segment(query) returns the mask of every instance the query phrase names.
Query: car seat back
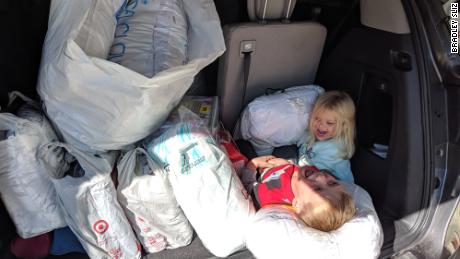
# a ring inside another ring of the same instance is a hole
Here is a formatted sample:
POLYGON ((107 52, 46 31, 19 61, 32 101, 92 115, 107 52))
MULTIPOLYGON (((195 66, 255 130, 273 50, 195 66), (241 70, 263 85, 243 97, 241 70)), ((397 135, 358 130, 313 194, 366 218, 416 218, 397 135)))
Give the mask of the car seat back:
POLYGON ((271 89, 283 89, 292 86, 310 84, 314 82, 327 32, 326 28, 319 23, 310 21, 302 22, 289 22, 296 0, 248 0, 248 12, 251 22, 228 25, 224 27, 224 37, 227 49, 219 61, 219 66, 217 92, 221 102, 221 118, 224 125, 227 129, 233 129, 240 113, 247 103, 271 89))

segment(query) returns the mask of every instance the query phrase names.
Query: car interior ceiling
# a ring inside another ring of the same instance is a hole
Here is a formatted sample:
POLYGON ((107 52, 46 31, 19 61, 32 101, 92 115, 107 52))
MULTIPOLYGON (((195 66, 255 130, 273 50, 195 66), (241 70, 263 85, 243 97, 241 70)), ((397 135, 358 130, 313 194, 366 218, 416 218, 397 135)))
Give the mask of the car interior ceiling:
MULTIPOLYGON (((402 71, 388 73, 375 67, 386 66, 388 49, 410 45, 412 40, 409 35, 389 36, 389 33, 362 26, 359 21, 359 0, 298 0, 292 17, 292 21, 303 20, 314 20, 326 26, 328 31, 326 42, 315 82, 327 90, 337 89, 347 91, 354 99, 357 109, 357 129, 356 152, 352 159, 352 169, 357 183, 370 193, 382 224, 385 235, 385 241, 383 249, 392 247, 395 235, 395 221, 419 210, 424 206, 422 198, 423 194, 423 155, 420 99, 417 80, 402 71), (388 158, 382 158, 368 150, 376 143, 389 146, 388 158)), ((3 109, 6 105, 9 91, 16 90, 22 92, 26 95, 37 98, 35 88, 40 61, 41 49, 45 35, 49 9, 49 1, 35 0, 12 0, 0 6, 0 19, 11 38, 7 41, 0 41, 0 46, 4 51, 4 57, 0 61, 1 81, 0 104, 3 109)), ((222 25, 248 21, 245 0, 232 1, 222 0, 214 0, 222 25)), ((190 90, 188 94, 215 95, 216 91, 218 63, 215 62, 203 70, 199 77, 205 82, 198 87, 190 90)), ((0 203, 0 221, 3 227, 0 236, 0 253, 8 247, 8 243, 15 234, 13 225, 2 203, 0 203)))

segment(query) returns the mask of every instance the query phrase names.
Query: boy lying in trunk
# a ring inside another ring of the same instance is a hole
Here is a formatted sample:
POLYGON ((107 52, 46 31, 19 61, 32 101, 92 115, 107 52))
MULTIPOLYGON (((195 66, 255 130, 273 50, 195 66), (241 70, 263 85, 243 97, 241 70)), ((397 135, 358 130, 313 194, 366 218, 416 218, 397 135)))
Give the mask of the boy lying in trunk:
POLYGON ((313 166, 308 166, 300 167, 291 163, 284 159, 271 156, 257 157, 248 162, 241 175, 242 181, 249 193, 253 195, 254 201, 259 207, 278 206, 282 206, 291 210, 310 227, 326 232, 328 232, 339 228, 355 214, 355 208, 354 203, 350 195, 345 192, 341 183, 325 170, 319 170, 313 166))

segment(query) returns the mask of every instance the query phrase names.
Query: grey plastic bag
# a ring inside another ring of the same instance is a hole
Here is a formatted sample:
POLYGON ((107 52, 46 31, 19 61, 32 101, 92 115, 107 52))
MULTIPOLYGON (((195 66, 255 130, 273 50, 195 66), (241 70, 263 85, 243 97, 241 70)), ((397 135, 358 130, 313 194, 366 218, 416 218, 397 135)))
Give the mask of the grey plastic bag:
MULTIPOLYGON (((55 189, 47 173, 47 168, 43 166, 37 158, 37 153, 42 146, 57 139, 50 124, 42 113, 29 107, 19 109, 19 114, 25 118, 21 118, 9 113, 0 113, 0 133, 4 131, 6 139, 0 139, 0 193, 6 207, 16 227, 17 233, 23 238, 28 238, 60 228, 66 225, 58 200, 55 189)), ((55 159, 53 153, 48 150, 42 152, 52 160, 55 159)))

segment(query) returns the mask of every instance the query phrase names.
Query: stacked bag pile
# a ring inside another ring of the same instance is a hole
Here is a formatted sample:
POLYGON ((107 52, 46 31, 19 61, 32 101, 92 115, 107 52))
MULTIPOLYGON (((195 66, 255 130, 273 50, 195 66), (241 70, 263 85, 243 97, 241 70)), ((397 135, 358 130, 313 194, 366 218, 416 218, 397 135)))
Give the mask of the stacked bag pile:
MULTIPOLYGON (((4 139, 0 141, 0 187, 1 196, 21 238, 12 245, 12 250, 17 256, 36 257, 47 255, 47 251, 52 249, 48 232, 59 229, 55 234, 55 239, 63 233, 62 227, 69 226, 91 258, 141 258, 141 248, 117 200, 114 186, 110 176, 115 160, 115 152, 95 155, 86 153, 66 144, 59 142, 58 138, 46 116, 39 110, 38 105, 27 98, 27 103, 19 108, 15 115, 10 113, 0 113, 0 129, 4 134, 4 139), (34 245, 39 253, 24 254, 24 244, 34 245), (36 241, 40 241, 41 247, 37 247, 36 241)), ((74 251, 72 246, 67 252, 74 251)))
MULTIPOLYGON (((195 75, 224 52, 225 48, 219 19, 212 0, 189 1, 179 0, 91 0, 75 1, 53 0, 51 4, 48 32, 45 40, 37 90, 43 102, 44 113, 37 109, 14 114, 0 113, 0 131, 5 132, 0 139, 0 183, 2 198, 22 238, 29 238, 58 229, 68 226, 91 258, 141 258, 142 250, 151 253, 188 245, 193 238, 193 229, 185 215, 182 208, 183 202, 176 200, 176 190, 170 182, 170 172, 166 172, 159 160, 155 160, 141 141, 160 127, 191 85, 195 75), (111 177, 118 172, 118 187, 111 177)), ((245 245, 241 233, 228 245, 212 248, 218 255, 225 256, 245 245)), ((239 182, 227 164, 226 171, 218 176, 229 183, 223 191, 240 190, 239 182)), ((253 214, 252 201, 243 197, 241 206, 246 216, 253 214)), ((226 208, 220 207, 217 215, 224 217, 226 208)), ((202 239, 206 243, 211 243, 216 236, 202 239)), ((226 218, 214 220, 225 226, 226 218)), ((236 223, 236 216, 231 221, 236 223)))

